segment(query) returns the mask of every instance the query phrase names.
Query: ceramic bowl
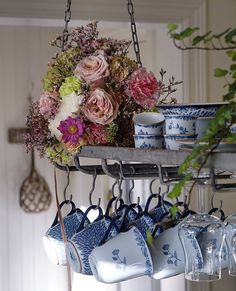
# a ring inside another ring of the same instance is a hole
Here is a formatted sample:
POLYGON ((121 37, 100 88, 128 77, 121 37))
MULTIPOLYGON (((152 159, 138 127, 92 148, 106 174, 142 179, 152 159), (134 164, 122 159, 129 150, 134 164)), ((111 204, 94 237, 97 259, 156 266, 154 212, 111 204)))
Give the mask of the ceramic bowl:
POLYGON ((214 117, 199 117, 198 119, 197 117, 196 126, 196 134, 198 135, 198 139, 201 139, 203 137, 210 122, 214 117))
POLYGON ((191 104, 178 104, 162 105, 158 105, 157 109, 160 112, 165 116, 168 115, 181 115, 199 117, 211 117, 215 116, 216 111, 223 105, 228 104, 226 103, 220 102, 222 103, 211 103, 191 104))
POLYGON ((180 146, 179 140, 180 141, 185 141, 196 140, 197 136, 196 134, 194 135, 164 135, 165 141, 165 147, 166 149, 175 150, 179 150, 180 146))
POLYGON ((164 139, 163 135, 134 135, 135 148, 148 149, 163 149, 164 147, 164 139))
POLYGON ((188 134, 195 134, 196 128, 196 117, 192 116, 178 115, 166 115, 165 118, 166 125, 165 127, 166 133, 167 135, 172 134, 176 135, 179 134, 183 135, 188 134))
POLYGON ((133 119, 135 131, 135 135, 163 135, 163 128, 165 119, 164 115, 160 113, 150 112, 145 112, 138 114, 134 115, 133 119))

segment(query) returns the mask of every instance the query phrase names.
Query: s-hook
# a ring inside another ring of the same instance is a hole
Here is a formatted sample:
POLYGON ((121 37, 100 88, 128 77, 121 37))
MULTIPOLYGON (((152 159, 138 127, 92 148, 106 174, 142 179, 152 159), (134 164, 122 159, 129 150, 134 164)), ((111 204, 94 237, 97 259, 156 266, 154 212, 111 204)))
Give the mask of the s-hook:
MULTIPOLYGON (((97 176, 97 171, 95 167, 94 171, 92 185, 92 187, 89 193, 89 202, 90 206, 93 206, 94 205, 92 201, 92 195, 95 189, 95 187, 97 176)), ((100 207, 101 203, 101 199, 99 196, 98 201, 96 210, 97 209, 100 207)))
POLYGON ((68 200, 66 196, 67 196, 67 189, 70 183, 70 169, 68 165, 64 166, 66 167, 67 181, 66 185, 63 192, 64 200, 65 202, 66 200, 68 204, 69 203, 71 202, 73 197, 71 193, 69 200, 68 200))
MULTIPOLYGON (((131 179, 131 186, 128 193, 128 199, 130 204, 132 204, 131 194, 133 189, 134 189, 135 186, 134 181, 135 180, 131 179)), ((136 206, 140 205, 140 196, 138 196, 137 199, 136 206)), ((133 168, 131 165, 132 174, 136 173, 135 172, 134 166, 133 168)))

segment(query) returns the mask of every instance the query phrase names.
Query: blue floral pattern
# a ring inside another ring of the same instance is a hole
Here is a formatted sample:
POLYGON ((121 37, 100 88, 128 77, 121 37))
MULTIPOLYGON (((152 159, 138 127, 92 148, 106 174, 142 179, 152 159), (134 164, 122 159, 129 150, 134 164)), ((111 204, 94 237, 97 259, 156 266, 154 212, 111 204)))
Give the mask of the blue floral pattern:
POLYGON ((183 261, 177 257, 177 252, 175 251, 172 252, 170 248, 170 245, 169 244, 165 244, 164 246, 163 244, 162 250, 164 255, 167 256, 168 256, 167 263, 168 264, 173 264, 177 267, 178 266, 178 262, 183 261))
MULTIPOLYGON (((195 238, 194 234, 189 232, 186 230, 185 229, 185 234, 186 238, 188 238, 191 242, 191 243, 194 248, 196 252, 196 255, 195 260, 199 269, 203 267, 203 262, 201 253, 199 251, 199 246, 196 239, 195 238)), ((199 230, 200 232, 200 229, 199 230)))
POLYGON ((114 249, 112 252, 112 260, 116 262, 118 268, 125 268, 127 265, 127 258, 125 257, 123 257, 123 260, 120 256, 120 250, 118 249, 114 249))
POLYGON ((134 228, 133 230, 135 235, 135 239, 137 243, 138 246, 140 246, 142 253, 146 260, 146 266, 145 275, 149 275, 153 273, 153 266, 150 258, 150 254, 145 241, 142 236, 138 230, 134 228))

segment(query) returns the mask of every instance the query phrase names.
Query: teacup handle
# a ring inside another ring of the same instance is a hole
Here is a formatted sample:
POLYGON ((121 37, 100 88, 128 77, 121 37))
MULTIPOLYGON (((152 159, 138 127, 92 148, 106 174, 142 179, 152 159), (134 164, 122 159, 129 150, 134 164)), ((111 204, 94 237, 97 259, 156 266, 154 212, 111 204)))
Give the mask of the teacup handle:
MULTIPOLYGON (((63 201, 59 206, 61 210, 63 206, 67 204, 70 204, 72 208, 71 209, 71 210, 66 216, 73 214, 76 210, 76 207, 73 201, 71 200, 67 200, 63 201)), ((58 211, 53 222, 51 226, 52 227, 56 225, 59 221, 58 219, 59 217, 58 211)))
POLYGON ((134 208, 138 208, 138 213, 136 213, 136 215, 135 219, 143 214, 143 211, 141 206, 134 203, 131 204, 127 206, 126 207, 124 214, 122 215, 122 219, 121 230, 124 231, 126 230, 125 225, 125 221, 126 223, 127 216, 130 210, 132 210, 136 212, 134 209, 134 208))
POLYGON ((150 204, 152 200, 152 199, 157 198, 158 198, 158 202, 156 206, 155 207, 155 208, 161 206, 161 198, 160 194, 152 194, 148 197, 145 207, 144 212, 147 213, 148 213, 150 204))
POLYGON ((77 233, 81 231, 84 227, 85 222, 88 214, 91 210, 98 210, 98 217, 94 220, 96 221, 100 220, 103 216, 103 212, 102 208, 95 205, 91 205, 91 206, 87 208, 87 209, 84 213, 84 215, 78 228, 76 232, 77 233))
MULTIPOLYGON (((108 217, 109 215, 109 213, 111 209, 113 202, 115 202, 117 198, 118 197, 113 197, 109 200, 105 213, 105 217, 108 217)), ((119 199, 120 204, 117 210, 117 211, 121 211, 125 206, 123 199, 119 199)))
POLYGON ((108 238, 109 235, 113 227, 115 227, 115 228, 118 234, 120 232, 118 227, 116 223, 115 222, 115 221, 117 218, 113 219, 111 219, 110 224, 106 232, 105 233, 105 234, 99 245, 99 246, 105 243, 108 238))

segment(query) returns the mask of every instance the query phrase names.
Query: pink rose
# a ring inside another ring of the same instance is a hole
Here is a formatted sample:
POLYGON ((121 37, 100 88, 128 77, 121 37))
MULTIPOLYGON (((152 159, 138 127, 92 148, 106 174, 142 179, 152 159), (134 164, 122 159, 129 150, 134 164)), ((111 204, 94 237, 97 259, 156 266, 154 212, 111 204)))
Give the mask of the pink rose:
POLYGON ((162 91, 163 86, 162 82, 158 82, 153 73, 151 72, 147 72, 145 68, 139 68, 132 73, 127 83, 127 87, 126 92, 127 95, 133 97, 136 103, 147 109, 154 107, 156 105, 162 91))
POLYGON ((109 124, 116 118, 119 106, 117 102, 112 95, 109 94, 102 89, 98 88, 91 92, 91 93, 84 106, 82 110, 87 119, 92 122, 104 125, 109 124))
POLYGON ((58 103, 57 96, 55 93, 45 92, 40 96, 39 103, 39 110, 40 114, 44 116, 47 119, 52 118, 57 113, 58 107, 58 103))
POLYGON ((104 56, 104 55, 103 51, 98 51, 96 55, 86 57, 81 60, 78 64, 74 72, 75 76, 83 80, 88 84, 92 85, 93 90, 94 89, 99 86, 102 87, 104 84, 104 79, 109 76, 108 64, 104 56))

